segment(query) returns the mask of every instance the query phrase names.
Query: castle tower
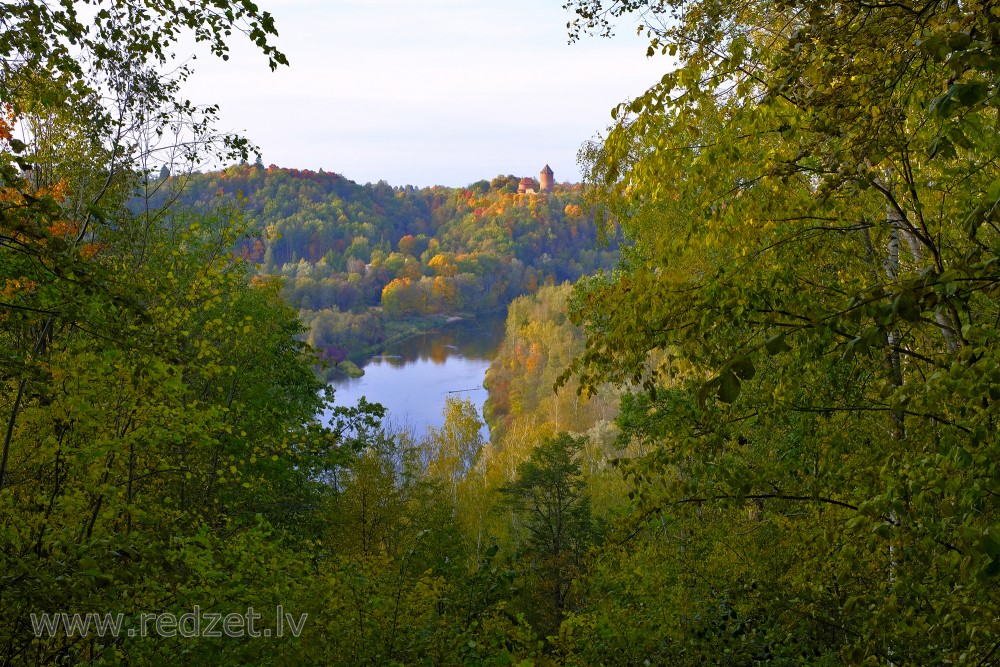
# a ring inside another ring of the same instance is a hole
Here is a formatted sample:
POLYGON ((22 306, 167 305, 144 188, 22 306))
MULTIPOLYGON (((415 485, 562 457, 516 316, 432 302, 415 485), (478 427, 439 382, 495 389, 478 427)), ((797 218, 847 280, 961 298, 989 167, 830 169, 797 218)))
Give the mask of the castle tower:
POLYGON ((540 173, 539 182, 541 192, 552 192, 554 184, 554 173, 549 166, 546 164, 540 173))

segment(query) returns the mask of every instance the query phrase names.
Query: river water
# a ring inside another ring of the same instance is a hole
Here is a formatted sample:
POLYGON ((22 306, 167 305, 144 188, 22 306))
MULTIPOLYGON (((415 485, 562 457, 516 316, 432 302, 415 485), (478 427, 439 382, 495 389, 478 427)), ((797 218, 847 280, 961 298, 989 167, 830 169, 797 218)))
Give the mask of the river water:
MULTIPOLYGON (((444 419, 442 414, 447 397, 459 397, 471 400, 481 415, 487 392, 483 387, 483 380, 503 337, 504 321, 502 317, 491 317, 453 324, 436 331, 407 339, 384 349, 381 355, 373 357, 363 366, 364 376, 334 381, 336 405, 353 406, 362 395, 369 401, 379 403, 387 408, 387 422, 393 427, 410 429, 419 438, 426 434, 429 427, 442 428, 444 419)), ((489 434, 485 424, 482 430, 484 441, 488 441, 489 434)))

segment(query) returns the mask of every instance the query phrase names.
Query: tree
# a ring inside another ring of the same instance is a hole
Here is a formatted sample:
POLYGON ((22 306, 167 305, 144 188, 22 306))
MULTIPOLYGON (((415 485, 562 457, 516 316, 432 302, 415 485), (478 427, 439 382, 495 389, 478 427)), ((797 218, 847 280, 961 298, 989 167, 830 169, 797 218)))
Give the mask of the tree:
MULTIPOLYGON (((268 40, 276 34, 273 17, 249 2, 213 2, 197 0, 169 12, 161 12, 159 4, 146 0, 118 0, 107 5, 86 0, 83 4, 96 6, 92 12, 67 11, 63 5, 45 0, 19 0, 5 4, 0 33, 0 98, 10 105, 16 115, 50 113, 73 106, 79 119, 84 119, 94 141, 103 142, 110 155, 105 167, 112 175, 142 163, 152 151, 161 152, 167 147, 155 143, 170 122, 189 122, 195 138, 209 131, 215 112, 214 107, 197 108, 189 102, 178 98, 180 81, 190 73, 185 65, 170 78, 156 72, 176 58, 175 47, 183 34, 191 34, 198 42, 206 42, 213 53, 228 60, 227 38, 234 32, 245 35, 265 53, 272 69, 288 61, 268 40), (113 99, 115 104, 100 104, 101 96, 113 99)), ((217 136, 221 144, 245 155, 249 144, 242 138, 217 136)), ((0 162, 6 168, 19 151, 15 145, 13 152, 5 151, 0 162)), ((16 179, 3 183, 4 187, 16 187, 16 179)))
MULTIPOLYGON (((314 419, 324 404, 295 312, 279 303, 276 286, 250 279, 246 263, 231 254, 247 238, 239 216, 228 210, 197 218, 151 205, 136 214, 125 205, 140 187, 160 187, 150 179, 158 138, 175 122, 193 129, 191 148, 218 138, 221 152, 246 152, 245 141, 217 136, 211 128, 212 108, 200 110, 176 97, 179 81, 156 74, 186 30, 224 56, 229 33, 246 32, 276 65, 285 58, 267 43, 274 23, 250 3, 193 2, 164 10, 161 2, 112 2, 78 12, 76 4, 21 0, 4 4, 0 19, 0 215, 0 391, 0 513, 6 526, 0 539, 0 661, 44 664, 109 661, 164 662, 178 647, 137 637, 34 636, 29 615, 54 609, 132 615, 143 609, 182 611, 191 599, 220 610, 264 604, 271 595, 290 596, 305 567, 287 547, 290 536, 312 524, 303 518, 324 490, 310 475, 315 451, 329 459, 332 435, 314 419)), ((206 640, 184 647, 191 660, 238 664, 270 659, 251 647, 233 647, 223 656, 206 640)))
MULTIPOLYGON (((0 36, 0 98, 6 103, 0 136, 0 250, 4 258, 0 277, 11 292, 0 305, 24 332, 34 330, 35 343, 24 342, 14 366, 42 352, 54 331, 77 324, 93 331, 103 327, 74 303, 80 292, 107 291, 106 278, 99 263, 87 261, 114 236, 133 241, 144 233, 134 224, 123 225, 123 204, 131 196, 137 173, 151 153, 148 142, 171 122, 189 123, 197 140, 207 139, 214 109, 196 110, 189 102, 177 100, 179 80, 160 77, 153 68, 174 57, 170 50, 186 28, 200 41, 208 41, 214 53, 226 56, 225 38, 233 29, 248 34, 268 56, 274 68, 286 58, 266 41, 275 32, 271 16, 247 2, 224 6, 196 1, 175 14, 158 12, 156 3, 121 1, 95 11, 91 23, 82 23, 80 15, 43 1, 23 0, 5 5, 0 36), (14 126, 21 124, 30 143, 14 138, 14 126), (102 95, 116 101, 108 106, 99 102, 102 95)), ((8 431, 0 461, 0 490, 9 451, 10 439, 23 398, 27 374, 21 376, 7 423, 8 431)), ((221 146, 245 153, 247 143, 238 137, 218 137, 221 146)), ((121 306, 129 300, 121 294, 110 297, 121 306)), ((198 140, 189 146, 206 146, 198 140)), ((176 76, 187 76, 183 67, 176 76)))
MULTIPOLYGON (((993 596, 1000 567, 992 507, 995 399, 990 393, 996 356, 997 227, 993 216, 1000 195, 995 119, 999 100, 994 72, 1000 63, 992 6, 908 3, 872 6, 853 2, 794 3, 612 2, 570 2, 578 15, 573 31, 610 31, 612 18, 633 11, 647 12, 650 52, 675 55, 680 65, 639 98, 614 110, 615 124, 603 145, 588 148, 589 175, 629 242, 618 272, 584 281, 575 292, 574 317, 588 330, 587 350, 575 366, 584 392, 606 379, 645 390, 648 397, 623 411, 623 432, 652 452, 626 468, 636 482, 638 519, 668 516, 689 504, 740 505, 785 528, 778 555, 788 566, 779 595, 809 601, 811 652, 848 661, 922 662, 956 659, 991 660, 1000 633, 993 596), (961 623, 950 620, 960 610, 976 610, 961 623)), ((802 658, 801 648, 780 641, 768 650, 802 658)))
POLYGON ((428 268, 432 270, 436 276, 447 277, 454 277, 457 271, 457 267, 454 261, 454 257, 449 253, 440 253, 433 256, 427 264, 428 268))
POLYGON ((442 429, 430 428, 423 444, 428 477, 442 481, 451 493, 452 497, 453 513, 458 511, 458 489, 461 481, 472 467, 483 445, 481 430, 483 425, 475 406, 470 400, 448 397, 443 412, 445 419, 442 429))
POLYGON ((530 458, 518 466, 517 479, 501 488, 506 506, 515 513, 519 521, 520 542, 528 565, 538 579, 539 598, 532 597, 533 615, 536 619, 535 626, 544 636, 556 629, 568 608, 572 583, 581 570, 583 557, 594 538, 589 501, 578 457, 586 438, 575 439, 563 431, 556 436, 542 440, 532 452, 530 458))
POLYGON ((415 256, 416 240, 412 235, 405 235, 398 240, 397 245, 399 253, 410 256, 415 256))

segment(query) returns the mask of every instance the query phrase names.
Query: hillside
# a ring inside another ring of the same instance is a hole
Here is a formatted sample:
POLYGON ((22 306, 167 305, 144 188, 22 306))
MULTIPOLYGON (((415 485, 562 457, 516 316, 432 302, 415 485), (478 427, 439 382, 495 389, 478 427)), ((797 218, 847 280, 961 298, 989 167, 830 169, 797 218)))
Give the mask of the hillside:
POLYGON ((571 281, 617 262, 617 240, 611 237, 607 246, 600 245, 598 226, 579 185, 555 184, 552 192, 517 194, 519 179, 513 175, 478 181, 466 188, 391 186, 384 182, 361 185, 334 173, 240 164, 217 172, 170 178, 160 184, 157 200, 174 195, 181 204, 199 211, 211 210, 228 200, 240 201, 245 218, 260 233, 242 246, 242 255, 260 264, 260 273, 282 277, 284 297, 301 310, 310 328, 310 342, 336 361, 359 356, 382 341, 385 323, 429 315, 496 311, 520 295, 534 293, 540 285, 571 281))

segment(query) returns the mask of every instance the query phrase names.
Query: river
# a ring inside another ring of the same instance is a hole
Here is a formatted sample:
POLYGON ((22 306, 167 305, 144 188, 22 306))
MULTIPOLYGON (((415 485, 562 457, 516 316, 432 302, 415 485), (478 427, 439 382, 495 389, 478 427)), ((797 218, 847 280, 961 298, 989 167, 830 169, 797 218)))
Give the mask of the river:
MULTIPOLYGON (((418 439, 427 433, 429 427, 441 428, 444 420, 442 414, 446 398, 459 397, 471 400, 481 415, 487 392, 483 387, 483 380, 503 338, 504 320, 501 316, 456 323, 420 336, 415 336, 385 348, 381 354, 370 359, 363 367, 364 376, 333 381, 336 405, 353 406, 362 395, 369 401, 379 403, 387 408, 387 422, 392 427, 410 429, 418 439)), ((484 442, 489 440, 488 428, 484 425, 482 431, 484 442)))

